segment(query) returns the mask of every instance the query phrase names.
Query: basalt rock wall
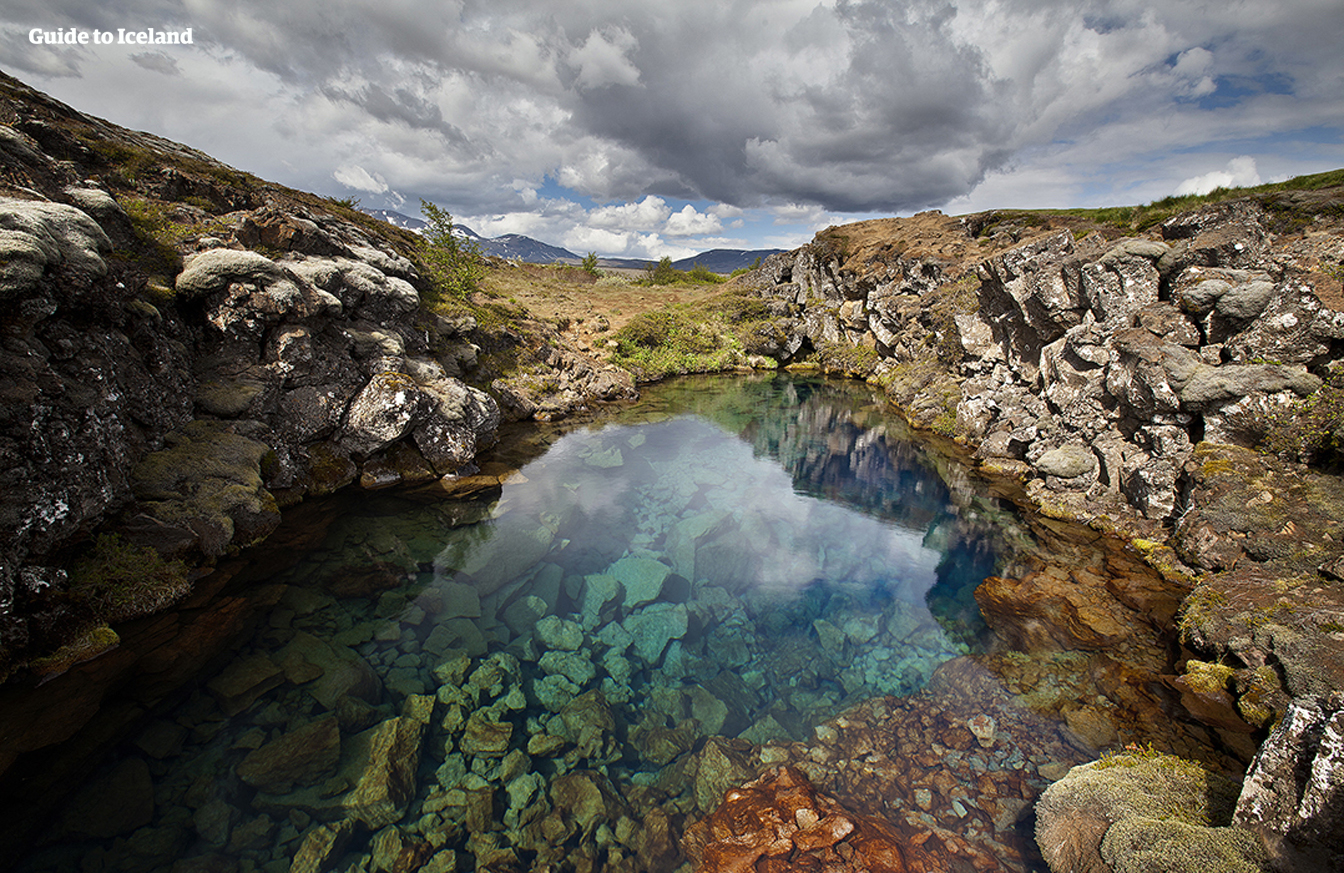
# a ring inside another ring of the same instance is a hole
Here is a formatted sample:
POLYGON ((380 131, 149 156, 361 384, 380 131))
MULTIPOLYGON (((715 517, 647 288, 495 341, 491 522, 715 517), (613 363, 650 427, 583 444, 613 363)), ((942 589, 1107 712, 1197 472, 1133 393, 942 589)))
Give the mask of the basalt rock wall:
POLYGON ((996 254, 976 236, 974 222, 940 217, 942 246, 838 249, 826 233, 806 248, 768 258, 756 278, 758 291, 792 328, 803 350, 839 343, 872 348, 877 356, 867 375, 889 386, 913 366, 941 372, 901 397, 927 425, 944 415, 948 430, 978 446, 981 458, 1025 477, 1044 502, 1067 502, 1077 515, 1130 511, 1148 519, 1170 522, 1181 503, 1181 472, 1199 441, 1246 444, 1256 436, 1249 424, 1316 392, 1331 363, 1344 356, 1344 313, 1337 280, 1318 269, 1344 259, 1344 237, 1327 230, 1301 232, 1292 246, 1272 234, 1273 214, 1250 199, 1218 204, 1170 219, 1144 238, 1112 239, 1103 234, 1035 228, 1016 246, 996 254))
MULTIPOLYGON (((0 170, 0 680, 21 666, 49 676, 117 644, 107 623, 155 611, 190 590, 183 577, 265 537, 276 527, 283 507, 348 486, 374 488, 475 474, 474 457, 493 441, 501 417, 540 415, 494 368, 477 365, 483 345, 496 350, 525 343, 515 331, 482 328, 464 306, 446 317, 424 303, 433 289, 412 261, 417 239, 337 204, 257 180, 183 146, 86 117, 4 76, 0 81, 0 170), (104 578, 82 579, 72 555, 87 550, 95 533, 117 534, 99 549, 99 565, 163 563, 164 584, 127 590, 104 578)), ((579 403, 633 395, 631 377, 578 355, 542 348, 537 367, 554 370, 558 399, 543 410, 552 417, 579 403)))

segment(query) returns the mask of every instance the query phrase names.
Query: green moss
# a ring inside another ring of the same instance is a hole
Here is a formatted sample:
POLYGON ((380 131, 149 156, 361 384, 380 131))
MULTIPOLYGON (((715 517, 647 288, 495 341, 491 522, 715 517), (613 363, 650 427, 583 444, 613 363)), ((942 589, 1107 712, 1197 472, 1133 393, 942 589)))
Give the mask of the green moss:
POLYGON ((816 349, 816 361, 824 372, 841 374, 861 378, 866 378, 873 374, 880 360, 876 349, 867 345, 838 342, 823 342, 816 349))
POLYGON ((1199 764, 1147 746, 1129 745, 1124 750, 1105 754, 1093 763, 1074 768, 1059 785, 1067 785, 1076 796, 1086 797, 1090 802, 1109 808, 1111 821, 1132 817, 1175 820, 1201 826, 1224 825, 1228 823, 1238 794, 1238 786, 1229 779, 1210 772, 1199 764))
POLYGON ((278 519, 278 507, 261 479, 261 463, 270 448, 262 443, 228 431, 226 424, 198 419, 170 436, 168 448, 149 454, 132 470, 132 488, 143 510, 169 526, 195 534, 204 553, 217 556, 229 549, 248 545, 271 530, 278 519))
POLYGON ((51 654, 31 660, 27 666, 33 673, 43 677, 52 677, 65 672, 78 664, 91 659, 117 646, 120 641, 118 634, 106 624, 100 624, 85 631, 72 641, 62 646, 51 654))
POLYGON ((1177 624, 1182 639, 1188 640, 1202 623, 1228 608, 1229 600, 1224 592, 1205 583, 1194 589, 1182 603, 1177 624))
MULTIPOLYGON (((164 204, 141 198, 128 197, 123 199, 122 205, 129 218, 134 232, 142 248, 136 253, 120 253, 130 259, 147 274, 157 277, 174 276, 182 270, 182 258, 177 247, 184 237, 175 230, 167 217, 168 207, 164 204)), ((171 282, 162 284, 171 286, 171 282)))
POLYGON ((1229 690, 1235 671, 1232 667, 1219 664, 1200 661, 1192 659, 1186 663, 1185 681, 1195 690, 1207 694, 1229 690))
POLYGON ((321 443, 308 446, 307 485, 310 495, 319 496, 333 493, 353 481, 359 473, 356 465, 345 455, 329 444, 321 443))
POLYGON ((933 431, 938 434, 945 437, 951 438, 955 436, 956 430, 957 416, 955 410, 943 410, 933 421, 930 426, 933 431))
POLYGON ((1117 873, 1257 873, 1270 869, 1265 849, 1258 836, 1249 830, 1238 827, 1207 827, 1179 821, 1130 818, 1116 823, 1107 831, 1101 847, 1102 859, 1117 873))
POLYGON ((1242 717, 1251 725, 1261 728, 1269 727, 1279 719, 1280 713, 1274 704, 1285 697, 1279 678, 1273 667, 1267 665, 1263 665, 1252 670, 1241 671, 1237 678, 1237 683, 1241 690, 1236 701, 1237 708, 1242 717))
POLYGON ((1260 444, 1262 448, 1283 458, 1333 469, 1344 465, 1344 365, 1337 363, 1331 365, 1324 383, 1316 392, 1269 414, 1265 427, 1265 434, 1260 444))
POLYGON ((70 573, 69 596, 104 621, 115 622, 154 612, 174 602, 189 590, 188 569, 182 561, 167 561, 152 548, 133 545, 115 534, 102 534, 97 538, 93 552, 75 563, 70 573))

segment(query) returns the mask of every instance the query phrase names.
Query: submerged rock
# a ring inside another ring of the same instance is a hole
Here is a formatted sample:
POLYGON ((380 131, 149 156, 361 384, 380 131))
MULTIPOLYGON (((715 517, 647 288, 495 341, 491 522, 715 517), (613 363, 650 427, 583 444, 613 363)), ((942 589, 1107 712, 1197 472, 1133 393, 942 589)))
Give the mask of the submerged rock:
POLYGON ((688 628, 688 612, 685 604, 669 604, 657 603, 631 614, 622 624, 623 628, 633 639, 632 648, 649 665, 657 664, 669 642, 685 635, 688 628))
POLYGON ((141 758, 128 758, 80 789, 67 806, 60 819, 58 826, 61 832, 75 839, 105 839, 132 833, 153 821, 155 807, 153 782, 148 765, 141 758))
POLYGON ((623 604, 626 608, 633 609, 654 601, 660 597, 664 582, 671 573, 670 566, 649 558, 626 557, 612 565, 606 572, 616 579, 624 590, 623 604))
POLYGON ((534 629, 538 642, 550 649, 571 652, 577 651, 583 645, 584 635, 583 627, 576 622, 570 621, 554 616, 547 616, 537 621, 534 629))
POLYGON ((939 860, 931 858, 884 820, 852 813, 833 798, 818 792, 800 770, 790 767, 776 768, 755 780, 730 790, 716 812, 689 827, 682 841, 683 850, 701 872, 710 873, 767 869, 773 870, 882 871, 889 873, 931 869, 939 860))
POLYGON ((340 734, 338 722, 334 715, 330 715, 293 730, 251 752, 241 761, 236 769, 237 776, 247 784, 264 792, 285 793, 293 784, 304 785, 313 784, 335 770, 340 758, 340 734))

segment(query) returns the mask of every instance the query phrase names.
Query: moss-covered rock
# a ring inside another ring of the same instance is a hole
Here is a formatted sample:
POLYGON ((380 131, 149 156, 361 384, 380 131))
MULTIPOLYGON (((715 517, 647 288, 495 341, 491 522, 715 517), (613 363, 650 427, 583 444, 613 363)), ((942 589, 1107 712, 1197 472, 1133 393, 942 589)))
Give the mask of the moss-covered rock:
POLYGON ((1246 665, 1231 690, 1248 701, 1237 705, 1248 722, 1262 727, 1272 723, 1287 701, 1271 672, 1251 675, 1258 668, 1273 664, 1288 695, 1321 695, 1338 686, 1338 678, 1344 671, 1344 654, 1336 639, 1344 611, 1344 588, 1325 570, 1339 560, 1344 547, 1338 536, 1338 520, 1344 516, 1344 480, 1282 462, 1274 457, 1239 447, 1200 443, 1185 471, 1191 482, 1191 506, 1178 523, 1173 541, 1178 553, 1195 568, 1208 571, 1182 605, 1178 626, 1186 642, 1204 653, 1246 665))
POLYGON ((99 655, 119 645, 120 639, 114 630, 105 624, 99 624, 81 634, 49 655, 29 661, 28 667, 35 674, 46 679, 63 673, 76 665, 99 655))
POLYGON ((230 549, 253 544, 272 532, 281 518, 274 498, 264 486, 261 474, 262 461, 271 450, 267 445, 231 431, 219 422, 195 421, 173 436, 170 447, 146 456, 132 472, 132 484, 141 512, 171 532, 178 552, 194 546, 207 555, 220 556, 230 549))
POLYGON ((1052 871, 1088 871, 1092 873, 1142 873, 1159 870, 1188 870, 1269 871, 1267 855, 1256 837, 1243 829, 1229 827, 1240 787, 1231 779, 1211 772, 1193 762, 1150 750, 1131 749, 1075 768, 1044 792, 1037 804, 1037 842, 1052 871), (1167 866, 1160 866, 1164 857, 1156 848, 1165 846, 1167 866))
POLYGON ((1268 868, 1264 849, 1256 835, 1245 829, 1234 827, 1203 827, 1179 821, 1132 818, 1119 821, 1108 830, 1101 846, 1102 859, 1117 873, 1210 873, 1260 873, 1268 868))

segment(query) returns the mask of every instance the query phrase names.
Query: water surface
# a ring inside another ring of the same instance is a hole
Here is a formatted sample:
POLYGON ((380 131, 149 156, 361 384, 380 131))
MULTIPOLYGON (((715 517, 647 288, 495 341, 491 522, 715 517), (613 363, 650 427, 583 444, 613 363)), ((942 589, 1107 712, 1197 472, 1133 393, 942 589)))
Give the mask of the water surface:
POLYGON ((53 827, 63 841, 32 856, 23 869, 160 870, 190 861, 201 869, 285 871, 334 833, 323 868, 392 870, 384 843, 395 838, 427 870, 473 869, 491 859, 526 870, 559 846, 582 847, 594 868, 622 869, 647 846, 633 822, 650 809, 685 821, 713 810, 684 769, 711 736, 761 743, 803 740, 844 707, 878 695, 907 695, 921 688, 939 664, 980 647, 986 634, 970 595, 1017 533, 1011 514, 939 476, 937 458, 920 450, 868 389, 853 384, 778 377, 681 381, 649 389, 640 404, 576 429, 536 429, 501 454, 529 457, 497 492, 470 501, 373 493, 352 504, 317 548, 272 580, 284 593, 230 662, 182 701, 141 727, 53 827), (397 730, 414 735, 385 761, 373 748, 397 730), (587 805, 576 813, 568 796, 581 780, 587 805))

